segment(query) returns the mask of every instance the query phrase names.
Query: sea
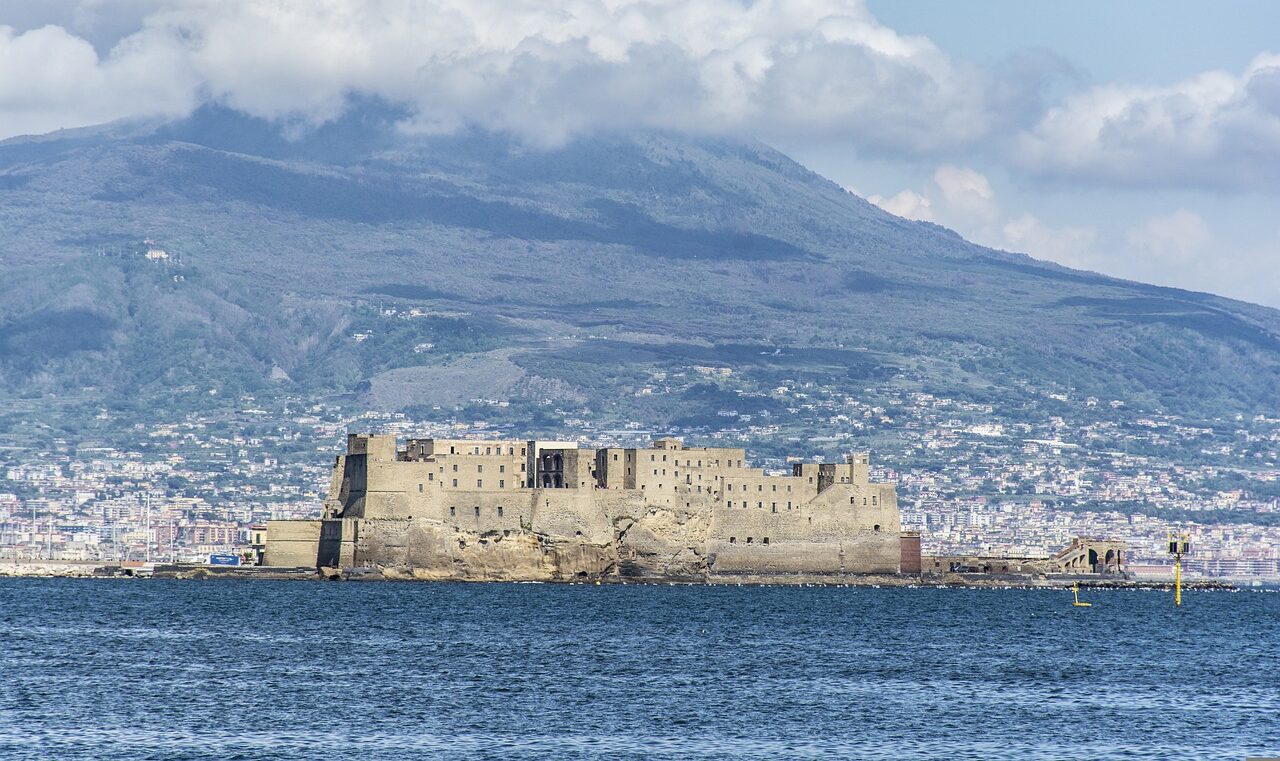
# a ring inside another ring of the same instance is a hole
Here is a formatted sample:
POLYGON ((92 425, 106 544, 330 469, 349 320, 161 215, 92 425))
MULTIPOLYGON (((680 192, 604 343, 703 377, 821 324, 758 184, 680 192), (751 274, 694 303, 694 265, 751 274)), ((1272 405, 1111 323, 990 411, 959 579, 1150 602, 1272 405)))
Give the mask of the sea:
POLYGON ((1280 755, 1280 594, 1273 590, 1187 591, 1180 609, 1164 591, 1087 590, 1091 608, 1074 608, 1070 590, 708 586, 9 579, 0 581, 0 759, 931 759, 1239 759, 1280 755))

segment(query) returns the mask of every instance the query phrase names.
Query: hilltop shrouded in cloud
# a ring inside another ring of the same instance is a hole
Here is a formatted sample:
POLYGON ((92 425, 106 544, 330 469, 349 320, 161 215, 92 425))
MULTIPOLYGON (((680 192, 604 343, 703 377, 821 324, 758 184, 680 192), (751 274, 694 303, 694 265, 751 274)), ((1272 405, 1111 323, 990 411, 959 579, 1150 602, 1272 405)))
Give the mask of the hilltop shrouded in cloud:
MULTIPOLYGON (((594 133, 639 129, 759 139, 790 149, 803 148, 813 169, 864 189, 889 212, 952 226, 973 240, 1108 272, 1277 303, 1280 238, 1255 220, 1274 213, 1274 192, 1280 180, 1280 54, 1259 49, 1242 70, 1238 63, 1142 84, 1090 80, 1087 61, 1068 61, 1049 47, 1004 50, 982 62, 951 53, 924 34, 901 32, 880 20, 864 0, 566 0, 559 2, 458 0, 12 0, 0 8, 0 138, 134 119, 178 119, 209 103, 274 121, 293 137, 336 119, 354 102, 385 101, 404 114, 397 127, 406 134, 446 134, 473 128, 503 133, 536 150, 557 147, 594 133), (1203 257, 1177 257, 1133 245, 1135 232, 1183 210, 1198 215, 1226 266, 1205 270, 1203 257), (873 186, 864 174, 869 161, 888 168, 873 186), (1250 198, 1247 211, 1223 197, 1250 198)), ((1134 46, 1175 43, 1145 34, 1134 46)), ((943 18, 958 11, 938 6, 929 15, 943 18)))
POLYGON ((985 72, 948 57, 925 38, 902 36, 879 24, 857 0, 815 2, 704 0, 689 2, 607 2, 592 0, 565 3, 429 0, 271 2, 266 0, 156 3, 138 18, 140 27, 98 56, 89 41, 57 25, 2 33, 0 51, 9 75, 0 87, 0 134, 8 136, 101 122, 109 118, 179 114, 202 100, 214 100, 259 117, 317 123, 335 118, 351 95, 370 95, 414 107, 407 130, 452 131, 466 124, 509 132, 535 144, 558 144, 583 131, 641 126, 710 133, 797 134, 849 141, 867 149, 901 153, 931 152, 971 143, 990 131, 995 115, 985 72), (39 88, 19 72, 40 72, 39 88))

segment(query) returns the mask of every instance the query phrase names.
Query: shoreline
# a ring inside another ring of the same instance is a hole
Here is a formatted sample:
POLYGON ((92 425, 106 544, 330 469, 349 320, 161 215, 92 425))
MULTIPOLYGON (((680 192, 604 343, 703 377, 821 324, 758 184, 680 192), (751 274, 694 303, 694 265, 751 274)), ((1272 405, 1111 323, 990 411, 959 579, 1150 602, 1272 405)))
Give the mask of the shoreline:
MULTIPOLYGON (((883 575, 878 574, 831 576, 803 575, 724 575, 692 578, 632 577, 608 576, 597 578, 550 579, 441 577, 399 568, 318 569, 309 567, 217 566, 186 564, 123 565, 93 561, 67 561, 19 562, 0 562, 0 578, 157 579, 194 580, 257 580, 452 583, 538 583, 558 585, 629 585, 708 586, 922 588, 986 589, 1068 589, 1077 584, 1083 589, 1137 589, 1173 591, 1172 581, 1089 576, 1038 576, 955 574, 935 576, 883 575)), ((1182 589, 1194 591, 1233 591, 1245 588, 1280 587, 1280 580, 1205 579, 1183 580, 1182 589)))

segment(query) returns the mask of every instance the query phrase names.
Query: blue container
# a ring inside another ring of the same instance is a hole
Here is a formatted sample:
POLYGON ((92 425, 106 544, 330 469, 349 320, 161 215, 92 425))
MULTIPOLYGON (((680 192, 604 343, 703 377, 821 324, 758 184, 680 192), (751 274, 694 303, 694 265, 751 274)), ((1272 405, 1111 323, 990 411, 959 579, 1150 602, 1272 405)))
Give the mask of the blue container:
POLYGON ((209 561, 209 565, 233 566, 237 566, 241 564, 241 558, 239 555, 226 553, 210 554, 209 561))

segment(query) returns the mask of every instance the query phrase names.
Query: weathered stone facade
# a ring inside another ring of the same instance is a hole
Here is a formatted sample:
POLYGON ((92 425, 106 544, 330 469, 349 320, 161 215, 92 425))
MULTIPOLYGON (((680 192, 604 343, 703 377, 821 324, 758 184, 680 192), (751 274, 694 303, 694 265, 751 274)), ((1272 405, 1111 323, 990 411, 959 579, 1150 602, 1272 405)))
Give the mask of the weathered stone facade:
POLYGON ((922 573, 926 576, 944 576, 950 574, 967 574, 1029 576, 1094 575, 1123 576, 1127 548, 1125 542, 1095 538, 1077 537, 1066 547, 1051 556, 1043 557, 1025 557, 958 555, 927 556, 922 563, 922 573))
POLYGON ((321 522, 272 521, 268 526, 267 560, 301 558, 299 536, 313 535, 317 568, 373 567, 408 578, 496 580, 567 580, 611 577, 678 580, 819 578, 869 574, 898 574, 901 567, 900 519, 894 484, 870 482, 867 454, 851 454, 843 464, 796 464, 791 475, 770 475, 748 466, 743 448, 685 448, 677 438, 658 439, 651 448, 587 450, 568 444, 538 441, 413 439, 401 450, 393 436, 350 435, 346 454, 338 456, 321 522), (288 547, 274 551, 277 540, 288 547))

